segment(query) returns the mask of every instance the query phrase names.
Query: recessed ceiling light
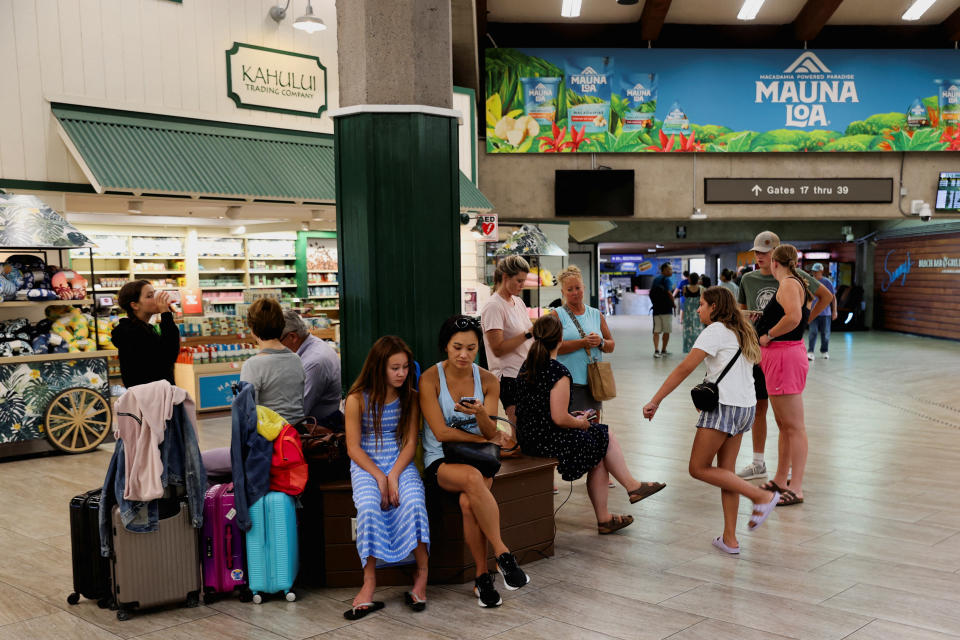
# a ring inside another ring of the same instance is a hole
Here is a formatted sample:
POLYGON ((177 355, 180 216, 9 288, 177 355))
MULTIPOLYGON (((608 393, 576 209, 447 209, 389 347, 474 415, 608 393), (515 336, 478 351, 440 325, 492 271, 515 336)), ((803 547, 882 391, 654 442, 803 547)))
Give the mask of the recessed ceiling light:
POLYGON ((563 0, 561 10, 561 17, 575 18, 580 16, 582 0, 563 0))
POLYGON ((653 248, 649 248, 647 251, 650 253, 656 253, 657 249, 653 248))
POLYGON ((231 234, 236 235, 240 235, 246 233, 246 227, 242 225, 231 229, 231 234))
POLYGON ((936 0, 915 0, 911 6, 902 14, 901 18, 905 21, 912 21, 919 20, 926 11, 934 4, 936 0))
POLYGON ((134 214, 138 214, 142 213, 143 204, 143 200, 128 200, 128 213, 134 214))
POLYGON ((318 222, 322 221, 322 210, 318 209, 311 209, 311 221, 318 222))
POLYGON ((764 3, 764 0, 744 0, 737 17, 738 20, 751 20, 755 19, 760 9, 764 3))
POLYGON ((656 249, 664 249, 665 247, 666 246, 659 244, 657 244, 655 245, 656 249))

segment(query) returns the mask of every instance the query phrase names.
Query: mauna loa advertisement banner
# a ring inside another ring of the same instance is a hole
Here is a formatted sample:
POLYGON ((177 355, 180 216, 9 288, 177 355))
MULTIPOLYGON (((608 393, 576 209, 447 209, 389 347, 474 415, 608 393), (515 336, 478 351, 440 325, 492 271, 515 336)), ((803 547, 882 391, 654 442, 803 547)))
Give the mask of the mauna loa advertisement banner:
POLYGON ((488 153, 651 152, 785 152, 960 151, 960 53, 952 50, 718 50, 632 49, 586 50, 495 48, 486 51, 486 135, 488 153))

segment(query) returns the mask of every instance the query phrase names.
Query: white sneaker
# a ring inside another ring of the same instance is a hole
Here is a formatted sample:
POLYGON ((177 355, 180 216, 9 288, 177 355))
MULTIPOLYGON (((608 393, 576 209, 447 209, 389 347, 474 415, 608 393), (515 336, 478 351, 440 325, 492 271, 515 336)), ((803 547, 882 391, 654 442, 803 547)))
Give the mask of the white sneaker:
POLYGON ((807 357, 808 361, 813 361, 815 358, 814 353, 812 352, 807 352, 807 357))
POLYGON ((823 359, 829 359, 829 353, 823 353, 822 355, 823 359))
POLYGON ((739 471, 737 475, 741 478, 746 480, 764 478, 767 476, 767 472, 765 462, 761 463, 752 463, 739 471))
POLYGON ((656 352, 652 356, 656 359, 663 357, 660 351, 654 351, 656 352))

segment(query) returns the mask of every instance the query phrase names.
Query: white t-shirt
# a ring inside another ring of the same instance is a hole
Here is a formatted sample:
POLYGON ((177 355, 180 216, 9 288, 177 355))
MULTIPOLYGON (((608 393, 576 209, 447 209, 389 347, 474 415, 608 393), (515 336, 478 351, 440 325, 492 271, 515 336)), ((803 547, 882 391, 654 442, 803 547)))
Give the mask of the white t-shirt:
MULTIPOLYGON (((714 322, 704 328, 692 347, 706 352, 707 380, 715 381, 736 353, 739 347, 736 334, 720 322, 714 322)), ((753 365, 741 354, 734 365, 719 384, 719 403, 730 406, 748 407, 756 405, 756 398, 753 374, 753 365)))
MULTIPOLYGON (((503 339, 507 340, 530 331, 532 326, 527 309, 522 299, 513 295, 511 303, 498 294, 494 294, 481 309, 481 323, 484 333, 493 330, 503 330, 503 339)), ((527 356, 533 340, 529 339, 509 353, 498 358, 493 352, 488 340, 484 341, 489 370, 498 377, 516 377, 527 356)))

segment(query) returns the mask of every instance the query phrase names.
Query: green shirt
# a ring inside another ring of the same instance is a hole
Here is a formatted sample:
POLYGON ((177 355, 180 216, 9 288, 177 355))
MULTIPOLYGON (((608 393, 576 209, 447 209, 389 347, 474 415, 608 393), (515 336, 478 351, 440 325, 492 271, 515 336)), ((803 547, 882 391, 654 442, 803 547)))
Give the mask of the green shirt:
MULTIPOLYGON (((763 311, 768 303, 775 297, 779 284, 774 275, 764 275, 758 270, 745 273, 741 279, 739 293, 737 299, 739 303, 744 304, 749 311, 763 311)), ((797 270, 805 281, 809 290, 814 296, 821 285, 817 280, 802 270, 797 270)))

